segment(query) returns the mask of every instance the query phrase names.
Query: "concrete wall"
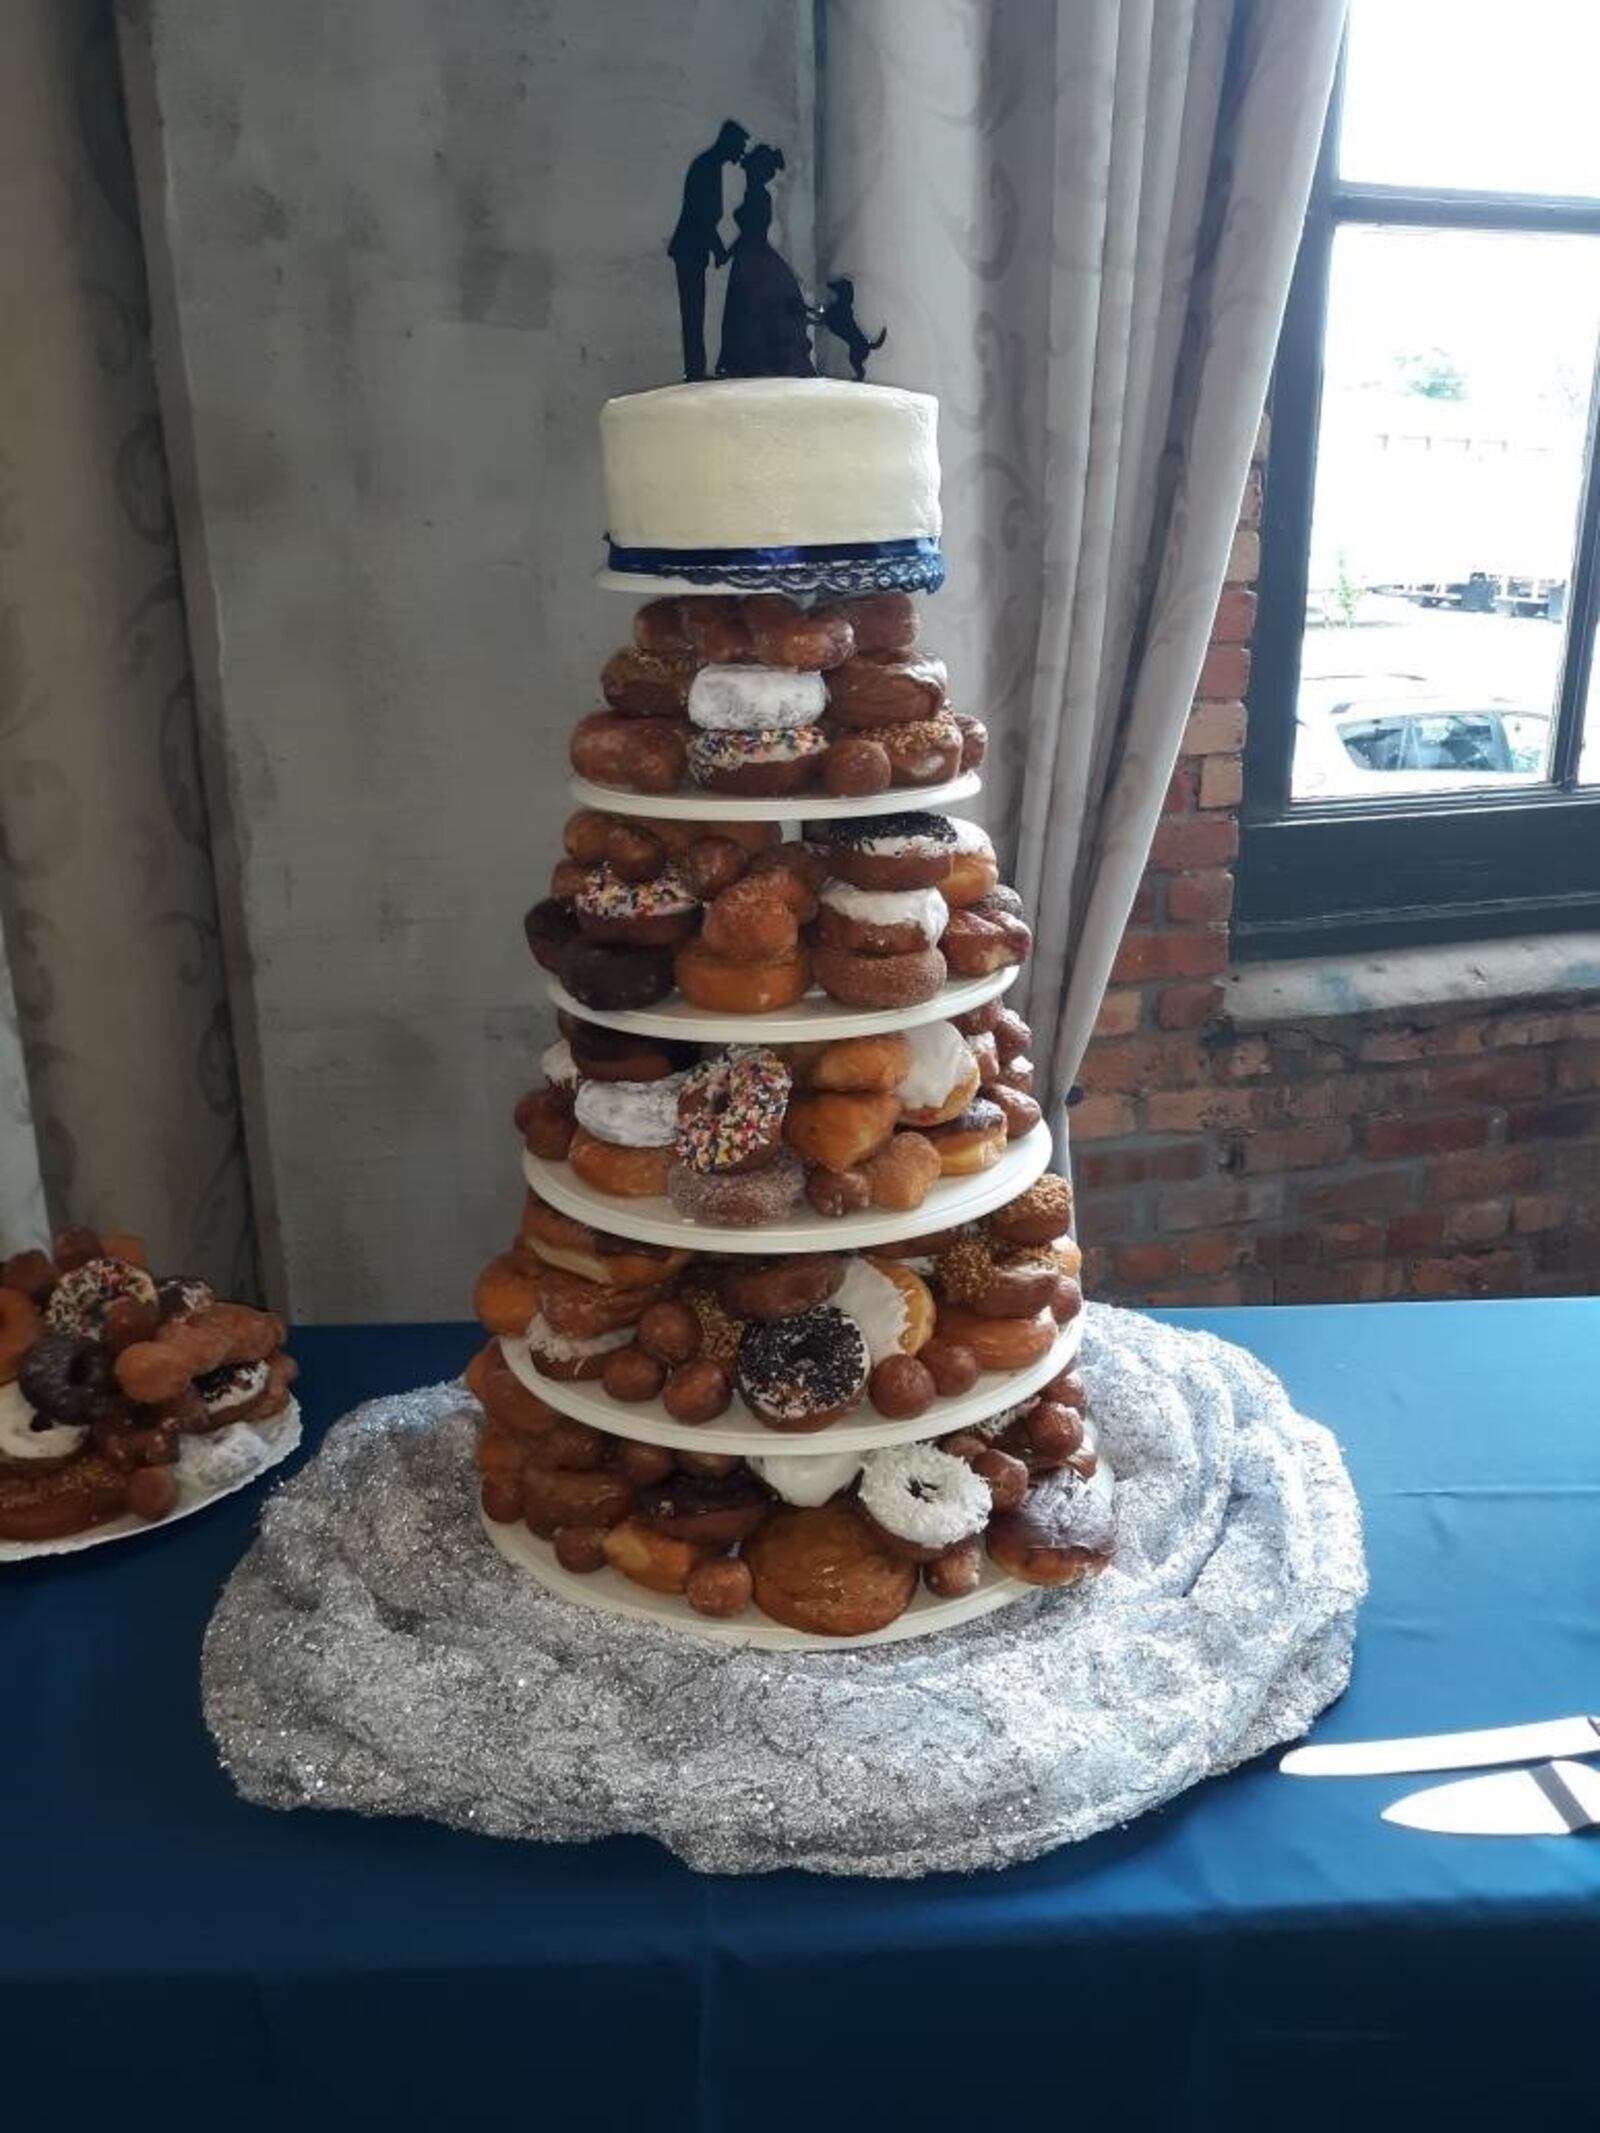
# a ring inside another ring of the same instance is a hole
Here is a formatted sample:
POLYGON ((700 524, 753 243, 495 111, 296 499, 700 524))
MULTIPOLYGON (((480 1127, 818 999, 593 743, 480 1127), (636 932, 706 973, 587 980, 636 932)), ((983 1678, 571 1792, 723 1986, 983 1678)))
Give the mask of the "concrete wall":
POLYGON ((564 811, 565 729, 592 700, 596 668, 627 628, 628 604, 591 586, 601 528, 595 418, 605 398, 677 376, 676 305, 664 250, 684 163, 730 114, 788 152, 785 235, 802 274, 811 268, 811 8, 805 0, 221 0, 138 0, 121 22, 222 884, 252 1162, 270 1285, 301 1319, 459 1316, 477 1263, 504 1239, 519 1193, 509 1113, 548 1025, 518 922, 548 873, 564 811))

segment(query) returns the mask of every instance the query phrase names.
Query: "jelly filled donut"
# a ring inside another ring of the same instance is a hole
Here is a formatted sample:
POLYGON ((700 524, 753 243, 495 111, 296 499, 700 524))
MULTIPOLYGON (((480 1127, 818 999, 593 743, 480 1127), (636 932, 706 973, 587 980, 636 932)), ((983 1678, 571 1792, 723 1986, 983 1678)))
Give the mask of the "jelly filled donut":
POLYGON ((676 1100, 675 1141, 678 1160, 694 1171, 728 1173, 756 1170, 771 1159, 780 1142, 791 1089, 790 1072, 775 1052, 763 1047, 738 1048, 703 1062, 686 1076, 676 1100))
POLYGON ((811 1432, 825 1427, 858 1404, 865 1391, 870 1366, 865 1339, 855 1322, 831 1304, 781 1320, 752 1323, 740 1339, 736 1365, 740 1390, 750 1410, 771 1428, 791 1432, 811 1432))
POLYGON ((674 966, 678 987, 690 1004, 713 1013, 758 1014, 793 1005, 809 988, 812 972, 810 959, 803 945, 767 961, 734 961, 716 954, 701 940, 691 940, 678 950, 674 966))
POLYGON ((981 1533, 991 1516, 992 1498, 988 1484, 968 1463, 928 1443, 889 1447, 870 1453, 864 1464, 859 1489, 860 1506, 885 1548, 914 1562, 925 1563, 981 1533))

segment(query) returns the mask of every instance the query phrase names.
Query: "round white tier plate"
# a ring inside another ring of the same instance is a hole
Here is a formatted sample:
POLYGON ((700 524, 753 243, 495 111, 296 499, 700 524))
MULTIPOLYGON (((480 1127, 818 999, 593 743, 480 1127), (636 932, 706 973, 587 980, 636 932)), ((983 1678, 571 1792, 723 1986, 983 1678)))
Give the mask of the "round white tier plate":
POLYGON ((1042 1122, 1009 1146, 996 1163, 981 1173, 937 1181, 919 1208, 909 1211, 872 1210, 838 1217, 822 1216, 804 1202, 780 1221, 742 1228, 698 1223, 682 1216, 665 1196, 629 1199, 600 1192, 580 1181, 565 1162, 550 1162, 523 1151, 525 1181, 555 1208, 594 1227, 643 1242, 695 1250, 768 1255, 811 1251, 860 1249, 943 1230, 986 1214, 1029 1187, 1047 1168, 1053 1150, 1049 1128, 1042 1122))
POLYGON ((650 1008, 626 1011, 602 1011, 580 1003, 553 977, 546 979, 551 1003, 581 1019, 630 1033, 709 1043, 775 1043, 837 1040, 898 1030, 963 1014, 1008 990, 1020 973, 1015 965, 979 978, 954 980, 926 1002, 891 1009, 852 1009, 815 990, 786 1010, 757 1014, 716 1014, 699 1009, 677 994, 650 1008))
POLYGON ((978 773, 969 771, 935 786, 895 788, 875 795, 836 797, 822 792, 767 798, 701 791, 656 795, 617 790, 576 775, 569 780, 570 794, 580 805, 616 814, 671 820, 718 822, 774 822, 854 818, 901 812, 938 810, 974 796, 982 789, 978 773))
POLYGON ((674 1421, 658 1399, 631 1403, 611 1399, 598 1380, 564 1381, 549 1379, 536 1369, 525 1341, 502 1338, 499 1344, 509 1367, 524 1387, 558 1411, 615 1435, 677 1449, 748 1456, 831 1455, 924 1441, 982 1421, 1026 1399, 1076 1359, 1081 1344, 1083 1319, 1081 1311, 1061 1332, 1048 1356, 1020 1371, 985 1373, 966 1396, 936 1400, 923 1414, 909 1420, 890 1420, 869 1409, 813 1433, 791 1433, 766 1428, 751 1414, 737 1392, 724 1420, 697 1427, 674 1421))
POLYGON ((152 1521, 129 1514, 72 1534, 35 1542, 0 1540, 0 1563, 29 1560, 39 1557, 80 1552, 90 1548, 161 1531, 248 1486, 285 1459, 297 1448, 302 1435, 299 1405, 292 1397, 280 1415, 251 1427, 262 1440, 266 1453, 249 1471, 219 1487, 198 1491, 180 1502, 166 1518, 152 1521))
POLYGON ((831 1637, 794 1630, 764 1617, 754 1606, 733 1620, 717 1620, 698 1614, 682 1596, 653 1593, 608 1568, 589 1574, 568 1573, 556 1560, 552 1546, 531 1534, 521 1522, 503 1525, 488 1520, 479 1509, 480 1521, 498 1553, 511 1565, 566 1601, 593 1609, 650 1622, 723 1644, 786 1651, 830 1651, 897 1642, 951 1628, 1024 1598, 1041 1589, 1011 1578, 986 1561, 983 1580, 974 1592, 958 1600, 938 1600, 921 1584, 906 1611, 884 1629, 859 1636, 831 1637))

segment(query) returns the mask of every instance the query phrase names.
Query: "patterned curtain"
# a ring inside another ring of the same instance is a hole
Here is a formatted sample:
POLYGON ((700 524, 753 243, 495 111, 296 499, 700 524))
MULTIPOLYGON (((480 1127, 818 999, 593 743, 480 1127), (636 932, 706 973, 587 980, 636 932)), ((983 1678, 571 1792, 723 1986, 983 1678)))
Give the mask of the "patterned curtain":
POLYGON ((122 110, 110 0, 10 0, 0 14, 0 264, 5 322, 0 334, 0 1251, 21 1249, 67 1221, 143 1232, 158 1263, 201 1273, 244 1295, 256 1287, 255 1257, 176 549, 150 356, 143 262, 122 110))
POLYGON ((960 697, 994 729, 984 804, 1037 928, 1027 1004, 1050 1095, 1059 1103, 1080 1063, 1149 849, 1206 646, 1269 376, 1342 30, 1345 0, 822 0, 820 268, 856 275, 861 320, 890 328, 874 377, 936 389, 941 399, 949 582, 934 611, 960 697))

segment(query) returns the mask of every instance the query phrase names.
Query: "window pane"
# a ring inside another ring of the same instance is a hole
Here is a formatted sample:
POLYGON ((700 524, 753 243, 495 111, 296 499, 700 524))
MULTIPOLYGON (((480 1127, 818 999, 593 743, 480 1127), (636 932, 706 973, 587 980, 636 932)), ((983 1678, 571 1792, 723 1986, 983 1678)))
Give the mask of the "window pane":
POLYGON ((1333 245, 1292 796, 1296 800, 1391 798, 1538 781, 1549 763, 1600 309, 1600 238, 1362 227, 1341 228, 1333 245))
POLYGON ((1591 0, 1440 0, 1353 0, 1338 169, 1345 180, 1406 186, 1582 195, 1600 194, 1600 129, 1595 116, 1596 85, 1600 78, 1600 4, 1591 0))

